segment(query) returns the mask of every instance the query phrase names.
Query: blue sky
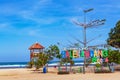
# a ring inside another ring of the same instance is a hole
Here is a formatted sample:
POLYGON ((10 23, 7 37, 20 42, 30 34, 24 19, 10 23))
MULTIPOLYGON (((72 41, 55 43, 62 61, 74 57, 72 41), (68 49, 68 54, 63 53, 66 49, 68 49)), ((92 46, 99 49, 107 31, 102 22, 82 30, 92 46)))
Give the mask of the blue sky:
POLYGON ((114 27, 116 23, 120 18, 120 5, 119 0, 0 0, 0 51, 0 62, 17 61, 29 61, 29 52, 28 48, 34 43, 36 42, 36 41, 40 43, 44 46, 47 47, 52 44, 57 44, 55 43, 60 42, 61 46, 64 45, 66 46, 70 44, 68 40, 72 42, 78 42, 71 36, 73 36, 81 40, 83 40, 83 29, 79 26, 74 24, 72 20, 76 20, 80 22, 83 22, 83 10, 85 9, 94 8, 94 10, 86 14, 87 16, 87 22, 98 19, 106 19, 105 25, 90 29, 87 29, 87 39, 89 40, 99 35, 103 35, 101 37, 89 43, 88 45, 102 44, 106 43, 105 40, 107 39, 110 29, 114 27))

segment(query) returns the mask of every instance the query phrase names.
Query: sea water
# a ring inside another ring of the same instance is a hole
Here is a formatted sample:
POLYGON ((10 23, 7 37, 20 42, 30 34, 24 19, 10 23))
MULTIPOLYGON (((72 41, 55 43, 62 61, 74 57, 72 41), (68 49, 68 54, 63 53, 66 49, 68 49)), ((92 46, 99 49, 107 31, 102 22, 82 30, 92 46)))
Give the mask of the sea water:
POLYGON ((25 68, 27 66, 28 62, 0 62, 0 69, 5 68, 25 68))
MULTIPOLYGON (((26 68, 28 66, 28 62, 0 62, 0 69, 7 68, 26 68)), ((83 66, 84 62, 84 60, 82 59, 75 59, 73 60, 74 62, 74 66, 83 66)), ((58 60, 52 60, 48 62, 48 65, 49 67, 58 66, 60 61, 58 60)), ((70 65, 68 62, 68 67, 70 65)))

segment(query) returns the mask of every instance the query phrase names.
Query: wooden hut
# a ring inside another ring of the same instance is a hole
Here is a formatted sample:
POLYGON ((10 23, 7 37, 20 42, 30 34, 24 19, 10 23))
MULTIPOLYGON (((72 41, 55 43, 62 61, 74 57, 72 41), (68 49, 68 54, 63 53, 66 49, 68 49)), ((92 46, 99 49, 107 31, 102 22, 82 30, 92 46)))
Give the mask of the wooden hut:
POLYGON ((30 53, 30 60, 36 57, 38 57, 38 54, 43 52, 44 47, 40 44, 37 42, 36 43, 29 47, 30 53))

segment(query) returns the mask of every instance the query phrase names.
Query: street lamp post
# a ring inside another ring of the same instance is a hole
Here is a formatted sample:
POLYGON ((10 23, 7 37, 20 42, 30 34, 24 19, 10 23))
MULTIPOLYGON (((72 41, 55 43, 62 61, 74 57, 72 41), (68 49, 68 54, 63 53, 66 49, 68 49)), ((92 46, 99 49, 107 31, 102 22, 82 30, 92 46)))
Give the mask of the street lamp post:
MULTIPOLYGON (((94 9, 87 9, 89 10, 84 10, 84 24, 83 29, 84 41, 83 40, 84 45, 84 49, 86 49, 87 44, 86 37, 86 30, 87 26, 86 23, 86 13, 92 11, 94 9)), ((84 61, 83 70, 83 74, 85 74, 85 70, 86 58, 84 54, 84 61)))
POLYGON ((87 26, 86 21, 86 13, 92 11, 93 9, 92 7, 91 9, 83 10, 84 14, 84 22, 83 27, 84 31, 83 29, 84 37, 84 47, 85 49, 87 45, 86 41, 87 43, 86 38, 86 30, 87 26))
MULTIPOLYGON (((86 29, 89 28, 95 27, 101 25, 103 25, 104 24, 106 20, 105 19, 99 20, 100 19, 92 21, 88 23, 86 23, 86 13, 92 11, 93 9, 94 8, 89 8, 91 9, 83 10, 84 14, 84 23, 80 23, 75 21, 73 22, 78 25, 83 27, 83 41, 79 41, 84 45, 84 49, 88 48, 87 47, 87 43, 93 40, 93 39, 87 42, 86 35, 86 29)), ((86 61, 86 57, 84 55, 84 61, 83 70, 83 74, 85 74, 85 67, 86 61)))

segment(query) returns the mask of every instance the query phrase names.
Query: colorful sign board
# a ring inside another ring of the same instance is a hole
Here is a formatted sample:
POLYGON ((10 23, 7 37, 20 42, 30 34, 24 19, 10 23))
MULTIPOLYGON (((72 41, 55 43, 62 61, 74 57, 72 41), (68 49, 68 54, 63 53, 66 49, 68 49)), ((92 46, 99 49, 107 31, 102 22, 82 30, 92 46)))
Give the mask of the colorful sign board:
POLYGON ((70 57, 71 58, 78 58, 82 57, 91 58, 92 59, 92 63, 96 62, 100 62, 100 63, 104 62, 108 62, 108 50, 80 50, 72 49, 74 50, 69 50, 63 51, 61 52, 62 58, 70 57))

